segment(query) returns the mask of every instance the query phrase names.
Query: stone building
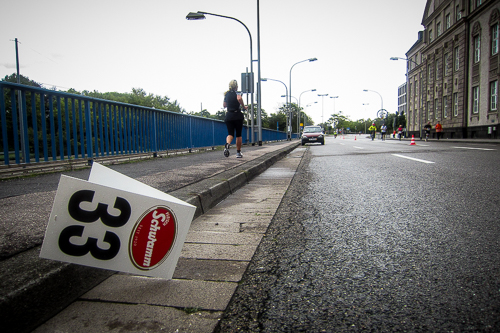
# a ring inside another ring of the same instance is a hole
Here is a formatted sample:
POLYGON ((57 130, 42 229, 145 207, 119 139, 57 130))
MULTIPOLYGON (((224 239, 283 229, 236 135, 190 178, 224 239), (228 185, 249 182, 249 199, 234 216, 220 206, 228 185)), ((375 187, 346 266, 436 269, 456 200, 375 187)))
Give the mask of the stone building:
MULTIPOLYGON (((424 31, 419 32, 417 42, 407 51, 407 125, 409 133, 419 137, 425 124, 429 122, 434 126, 439 120, 443 126, 445 138, 496 138, 499 130, 498 99, 498 83, 500 74, 499 63, 499 42, 500 0, 428 0, 424 11, 422 23, 424 31)), ((430 135, 435 136, 434 130, 430 135)))

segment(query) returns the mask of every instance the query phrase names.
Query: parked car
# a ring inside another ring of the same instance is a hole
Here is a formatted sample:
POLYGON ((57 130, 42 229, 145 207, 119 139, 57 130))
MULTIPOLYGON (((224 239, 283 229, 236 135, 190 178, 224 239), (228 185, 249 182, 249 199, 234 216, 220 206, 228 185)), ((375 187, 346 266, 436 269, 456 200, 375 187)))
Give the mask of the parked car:
POLYGON ((325 135, 322 128, 319 126, 305 126, 302 133, 301 142, 303 146, 307 143, 321 143, 323 146, 325 143, 325 139, 324 137, 325 135))

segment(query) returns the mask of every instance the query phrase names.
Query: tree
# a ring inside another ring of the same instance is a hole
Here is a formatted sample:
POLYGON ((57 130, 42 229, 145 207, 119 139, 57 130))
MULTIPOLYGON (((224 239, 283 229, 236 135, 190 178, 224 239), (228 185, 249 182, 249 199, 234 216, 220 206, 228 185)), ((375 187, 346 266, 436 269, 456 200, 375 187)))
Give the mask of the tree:
POLYGON ((90 97, 114 101, 123 103, 136 105, 145 107, 171 111, 180 113, 184 111, 180 106, 177 101, 171 102, 167 96, 164 96, 149 94, 141 88, 132 88, 132 92, 128 93, 108 92, 102 93, 95 90, 91 92, 86 90, 80 93, 73 89, 68 90, 67 93, 78 94, 82 94, 90 97))
MULTIPOLYGON (((40 88, 42 88, 42 86, 41 84, 29 79, 29 78, 22 75, 20 75, 20 83, 24 85, 32 86, 40 88)), ((6 75, 2 80, 2 81, 14 83, 17 83, 17 74, 14 73, 9 76, 6 75)))
POLYGON ((192 112, 189 114, 201 117, 210 118, 211 118, 211 114, 205 109, 201 110, 203 111, 197 112, 192 112))
POLYGON ((342 114, 342 111, 338 111, 340 112, 331 115, 327 121, 327 126, 333 128, 347 128, 351 125, 349 123, 351 122, 349 118, 342 114))

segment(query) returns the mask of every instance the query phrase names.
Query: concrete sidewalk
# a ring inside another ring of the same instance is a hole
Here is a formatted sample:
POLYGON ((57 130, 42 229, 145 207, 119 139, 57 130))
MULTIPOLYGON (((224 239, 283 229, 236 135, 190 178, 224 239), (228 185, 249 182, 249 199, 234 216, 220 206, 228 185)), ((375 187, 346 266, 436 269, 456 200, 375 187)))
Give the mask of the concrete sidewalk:
MULTIPOLYGON (((295 149, 300 142, 294 141, 267 145, 258 149, 246 148, 243 161, 221 158, 221 163, 230 164, 224 170, 190 185, 169 193, 196 206, 197 211, 172 280, 142 277, 51 261, 38 258, 39 247, 21 253, 0 263, 1 284, 0 315, 2 327, 11 332, 29 332, 55 313, 59 313, 37 328, 34 332, 95 332, 118 331, 145 332, 212 332, 223 312, 275 213, 301 159, 304 149, 295 149)), ((181 178, 181 170, 170 170, 168 177, 162 169, 137 179, 150 184, 165 178, 181 178)))

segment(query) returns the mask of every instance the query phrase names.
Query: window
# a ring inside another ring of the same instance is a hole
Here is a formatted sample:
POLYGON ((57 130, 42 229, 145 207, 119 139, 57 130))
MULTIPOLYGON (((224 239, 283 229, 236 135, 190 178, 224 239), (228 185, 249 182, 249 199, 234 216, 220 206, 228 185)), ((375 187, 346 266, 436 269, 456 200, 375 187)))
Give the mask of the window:
POLYGON ((457 6, 456 9, 456 19, 457 21, 461 19, 461 12, 459 8, 459 6, 457 6))
POLYGON ((478 114, 479 112, 479 87, 477 86, 475 87, 473 87, 473 91, 472 108, 472 113, 474 114, 478 114))
POLYGON ((441 22, 438 22, 437 25, 437 37, 439 37, 442 33, 442 31, 441 22))
POLYGON ((433 31, 431 28, 429 31, 429 42, 432 42, 433 40, 433 31))
POLYGON ((498 31, 499 27, 498 23, 494 25, 493 24, 491 31, 491 55, 494 55, 498 53, 498 31))
POLYGON ((454 116, 458 116, 458 93, 454 93, 453 97, 454 101, 454 107, 453 105, 454 111, 454 116))
POLYGON ((451 26, 451 15, 449 14, 447 14, 445 18, 446 24, 446 29, 449 29, 451 26))
POLYGON ((497 110, 498 98, 498 81, 494 81, 490 83, 490 111, 495 111, 497 110))
POLYGON ((448 117, 448 100, 446 96, 444 97, 443 98, 443 117, 446 118, 448 117))
POLYGON ((438 99, 435 99, 434 104, 435 104, 434 107, 435 105, 434 110, 434 119, 438 119, 439 118, 438 115, 439 110, 438 107, 438 99))
POLYGON ((439 78, 439 63, 436 59, 435 66, 435 80, 438 80, 439 78))
POLYGON ((478 35, 474 37, 474 62, 476 63, 480 61, 480 35, 478 35))
POLYGON ((428 65, 428 83, 430 83, 432 78, 432 72, 431 65, 428 65))
POLYGON ((456 47, 454 51, 455 65, 454 67, 456 72, 457 71, 459 70, 459 47, 456 47))
POLYGON ((476 7, 478 7, 482 4, 482 0, 476 0, 476 7))
POLYGON ((430 117, 430 101, 428 101, 427 104, 427 120, 428 120, 432 119, 430 117))

